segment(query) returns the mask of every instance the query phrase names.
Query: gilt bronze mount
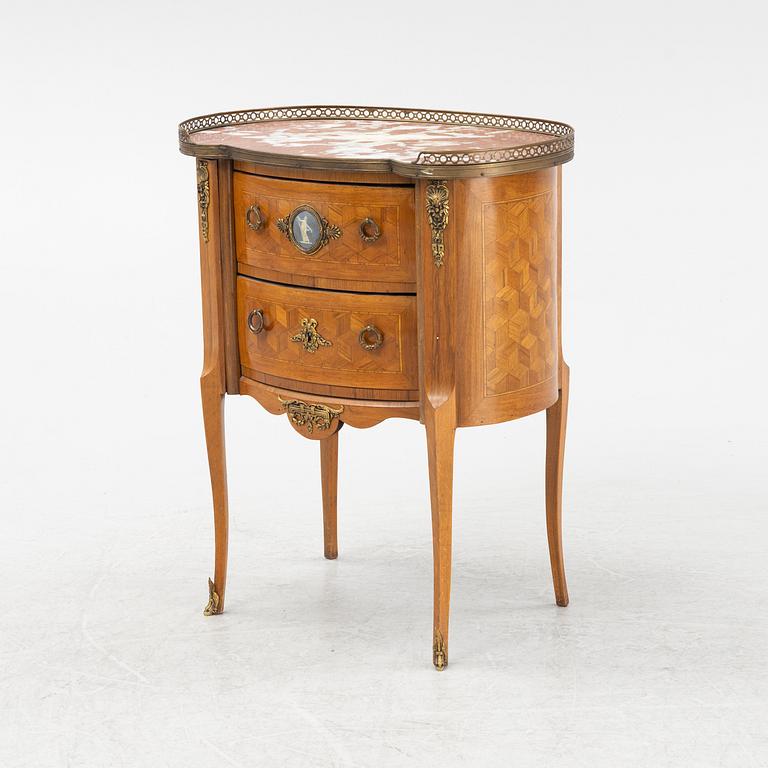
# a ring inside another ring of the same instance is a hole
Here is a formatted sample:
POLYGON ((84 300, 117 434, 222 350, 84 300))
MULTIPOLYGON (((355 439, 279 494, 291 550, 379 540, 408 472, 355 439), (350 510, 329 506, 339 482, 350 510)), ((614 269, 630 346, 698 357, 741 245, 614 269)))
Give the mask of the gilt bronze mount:
POLYGON ((198 201, 200 212, 200 222, 203 239, 206 244, 209 240, 209 222, 208 213, 210 202, 210 186, 208 164, 205 160, 198 159, 197 164, 197 189, 198 201))
POLYGON ((299 400, 285 400, 278 395, 279 401, 289 417, 292 424, 298 427, 305 427, 308 433, 312 433, 315 429, 322 431, 329 429, 334 419, 338 418, 343 411, 343 407, 336 409, 321 404, 309 403, 299 400))
POLYGON ((328 220, 321 216, 312 206, 302 205, 293 210, 288 216, 276 219, 277 227, 291 242, 299 251, 307 255, 311 255, 315 253, 332 239, 339 239, 342 235, 342 230, 337 225, 329 224, 328 220))
POLYGON ((301 329, 291 337, 291 341, 301 343, 304 349, 310 353, 314 353, 321 347, 331 347, 332 343, 323 337, 317 330, 317 320, 313 318, 302 318, 301 323, 301 329))
POLYGON ((449 192, 445 181, 434 181, 428 185, 426 192, 426 207, 432 235, 431 240, 432 255, 435 266, 439 268, 443 265, 445 256, 444 239, 444 232, 448 224, 449 208, 449 192))
POLYGON ((433 653, 433 664, 438 671, 443 671, 447 665, 447 658, 444 640, 441 632, 438 628, 434 630, 433 653))
POLYGON ((220 613, 220 606, 221 604, 220 597, 216 590, 214 582, 209 577, 208 581, 209 599, 205 607, 203 612, 206 617, 220 613))

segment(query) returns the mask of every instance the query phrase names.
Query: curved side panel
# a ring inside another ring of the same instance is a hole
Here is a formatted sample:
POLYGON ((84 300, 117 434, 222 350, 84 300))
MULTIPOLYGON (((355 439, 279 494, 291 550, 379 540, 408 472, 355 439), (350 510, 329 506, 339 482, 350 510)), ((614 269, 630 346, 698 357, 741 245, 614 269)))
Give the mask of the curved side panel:
POLYGON ((455 182, 458 242, 456 258, 460 259, 462 279, 459 284, 459 303, 464 315, 458 355, 459 425, 464 426, 502 422, 542 410, 552 405, 558 398, 558 205, 557 170, 553 168, 509 177, 470 179, 455 182))

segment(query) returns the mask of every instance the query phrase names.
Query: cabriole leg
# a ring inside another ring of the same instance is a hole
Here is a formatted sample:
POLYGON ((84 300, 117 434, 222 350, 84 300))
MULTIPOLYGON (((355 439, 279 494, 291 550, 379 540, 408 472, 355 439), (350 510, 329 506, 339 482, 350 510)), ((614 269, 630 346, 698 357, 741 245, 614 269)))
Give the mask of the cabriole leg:
POLYGON ((441 672, 448 664, 448 635, 451 577, 451 553, 453 472, 455 428, 455 416, 449 408, 433 410, 428 409, 424 420, 427 434, 428 456, 433 538, 434 586, 433 643, 433 665, 441 672))
POLYGON ((223 612, 227 570, 228 538, 228 501, 224 428, 224 396, 219 390, 216 376, 204 376, 201 380, 201 388, 205 433, 212 490, 215 536, 215 563, 213 580, 209 580, 209 600, 204 610, 206 617, 223 612))
POLYGON ((323 516, 324 548, 324 556, 328 559, 336 559, 338 555, 337 530, 337 489, 338 467, 338 431, 328 437, 320 440, 321 472, 323 516))
POLYGON ((546 411, 546 427, 547 431, 546 452, 545 494, 546 498, 546 523, 552 574, 557 606, 567 606, 569 601, 565 572, 562 539, 562 484, 569 387, 569 367, 563 363, 561 373, 561 382, 558 401, 546 411))

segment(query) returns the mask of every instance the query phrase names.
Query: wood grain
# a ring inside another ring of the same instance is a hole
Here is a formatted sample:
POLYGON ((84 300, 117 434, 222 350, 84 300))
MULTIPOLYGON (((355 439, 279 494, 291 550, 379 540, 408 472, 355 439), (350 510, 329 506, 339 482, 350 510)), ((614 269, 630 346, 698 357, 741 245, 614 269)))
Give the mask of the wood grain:
POLYGON ((382 401, 371 401, 333 397, 316 398, 299 391, 288 390, 259 383, 241 376, 240 385, 241 394, 247 394, 254 398, 268 411, 273 414, 284 414, 285 412, 280 400, 297 399, 324 404, 336 408, 341 407, 343 411, 340 420, 344 423, 356 428, 370 428, 389 418, 419 419, 419 404, 414 402, 382 401))
POLYGON ((226 386, 226 394, 238 394, 238 385, 240 373, 240 367, 236 321, 236 306, 235 283, 237 269, 234 242, 232 199, 232 162, 227 160, 217 161, 219 229, 219 246, 221 267, 222 295, 222 314, 224 341, 226 386))
POLYGON ((263 282, 240 276, 237 281, 240 354, 243 367, 296 380, 344 386, 384 389, 413 389, 417 387, 416 304, 413 296, 341 293, 302 289, 263 282), (311 353, 292 338, 300 331, 303 319, 316 319, 318 332, 331 344, 311 353), (365 350, 359 342, 359 333, 370 324, 381 330, 383 342, 379 349, 365 350), (262 310, 265 320, 264 330, 258 334, 249 332, 246 319, 253 310, 262 310))
POLYGON ((564 562, 562 523, 562 497, 564 458, 570 378, 570 370, 563 358, 562 347, 562 169, 557 167, 558 204, 557 209, 557 290, 559 373, 559 390, 557 402, 547 409, 546 422, 547 435, 545 481, 546 519, 550 559, 556 602, 559 606, 567 606, 569 601, 564 562))
POLYGON ((234 160, 234 167, 236 171, 264 177, 291 180, 317 181, 325 183, 352 184, 365 184, 407 186, 414 187, 411 180, 394 173, 367 171, 350 171, 323 169, 323 170, 259 164, 240 160, 234 160))
POLYGON ((338 465, 338 430, 330 438, 320 441, 322 498, 323 510, 324 553, 325 559, 336 559, 338 555, 337 526, 337 499, 338 465))
POLYGON ((507 177, 458 180, 454 182, 457 236, 457 253, 462 277, 458 285, 457 299, 464 335, 458 353, 458 425, 466 426, 507 421, 545 409, 556 401, 558 388, 557 213, 559 202, 555 168, 507 177))
POLYGON ((562 495, 563 471, 569 388, 569 367, 563 363, 561 387, 557 402, 546 410, 546 462, 545 481, 546 525, 553 582, 557 606, 568 606, 569 600, 565 571, 562 538, 562 495))
MULTIPOLYGON (((459 270, 455 217, 450 215, 444 235, 445 256, 442 267, 437 267, 432 256, 432 233, 423 216, 419 218, 417 228, 420 254, 417 289, 420 358, 421 416, 426 429, 428 456, 433 542, 434 582, 433 623, 433 664, 440 672, 446 667, 448 659, 448 634, 451 574, 453 466, 454 438, 457 421, 457 405, 456 372, 457 350, 466 339, 464 322, 459 323, 458 316, 460 309, 456 300, 459 270)), ((417 197, 425 204, 428 182, 418 181, 417 197)), ((453 206, 454 182, 448 182, 449 205, 453 206)))
POLYGON ((419 390, 401 390, 355 387, 321 384, 266 374, 247 367, 243 365, 242 370, 243 376, 264 384, 292 391, 300 391, 310 394, 347 399, 394 401, 409 401, 418 402, 419 396, 419 390))
POLYGON ((340 279, 284 272, 251 265, 240 261, 237 266, 240 274, 267 281, 304 287, 353 292, 390 293, 415 294, 416 290, 416 282, 375 282, 367 280, 360 280, 340 279))
POLYGON ((208 210, 209 230, 208 242, 200 235, 202 303, 204 358, 200 382, 203 414, 213 502, 215 542, 214 587, 219 599, 216 612, 221 613, 224 607, 227 573, 228 541, 228 499, 224 423, 224 395, 226 387, 224 323, 224 309, 219 239, 220 235, 219 182, 217 162, 207 160, 210 186, 210 205, 208 210))
POLYGON ((552 225, 554 214, 553 195, 550 191, 509 201, 491 202, 483 204, 484 313, 483 322, 485 349, 485 396, 493 396, 516 391, 549 380, 555 374, 557 335, 556 269, 554 233, 552 225))
POLYGON ((413 283, 415 269, 413 231, 413 189, 408 187, 343 185, 269 179, 240 173, 234 173, 234 207, 236 248, 238 259, 256 269, 321 278, 382 282, 413 283), (277 218, 286 217, 300 205, 310 205, 331 224, 340 227, 342 235, 311 255, 300 252, 276 225, 277 218), (359 231, 360 223, 369 216, 378 224, 381 234, 375 242, 364 242, 359 231), (256 231, 246 224, 247 208, 257 204, 265 223, 256 231))

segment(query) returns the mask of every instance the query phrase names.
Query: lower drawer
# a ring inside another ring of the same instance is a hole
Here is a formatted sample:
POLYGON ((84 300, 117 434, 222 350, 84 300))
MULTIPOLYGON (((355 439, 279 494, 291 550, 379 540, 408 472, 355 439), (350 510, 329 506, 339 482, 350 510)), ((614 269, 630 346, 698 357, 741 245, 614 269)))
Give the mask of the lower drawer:
POLYGON ((276 284, 240 276, 237 281, 238 334, 241 363, 244 368, 300 382, 386 390, 414 390, 418 388, 416 312, 416 298, 412 295, 362 294, 306 289, 276 284))

